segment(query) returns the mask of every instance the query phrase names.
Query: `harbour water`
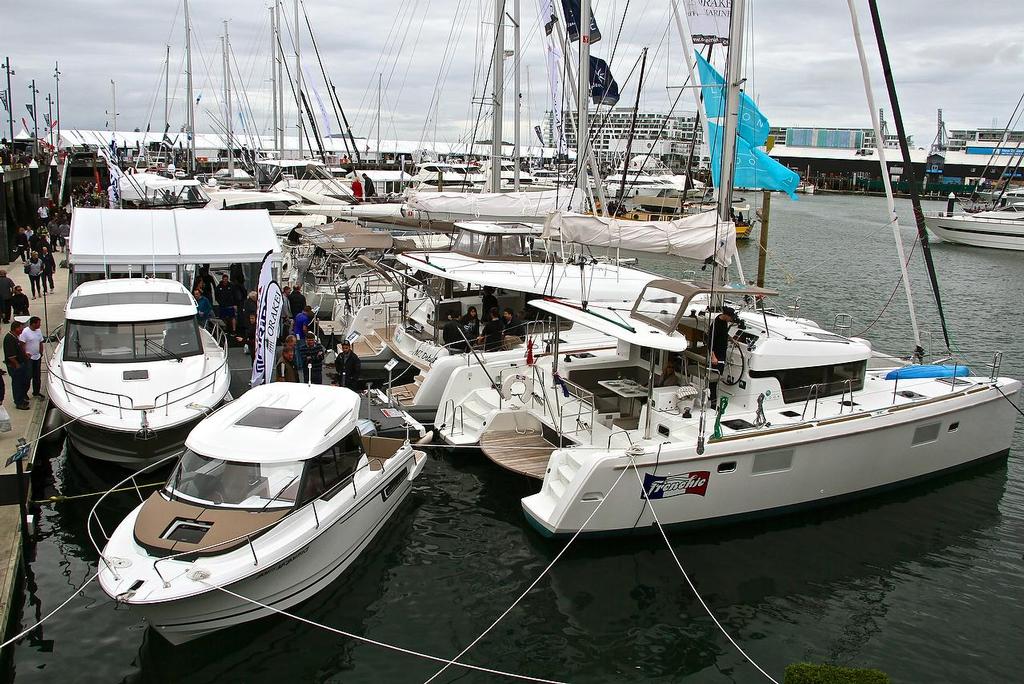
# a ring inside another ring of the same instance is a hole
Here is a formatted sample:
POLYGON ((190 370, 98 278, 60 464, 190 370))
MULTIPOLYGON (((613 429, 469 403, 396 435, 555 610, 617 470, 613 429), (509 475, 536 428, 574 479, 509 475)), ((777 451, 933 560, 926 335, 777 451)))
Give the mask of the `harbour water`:
MULTIPOLYGON (((723 529, 670 534, 671 543, 708 604, 728 630, 767 671, 779 677, 788 663, 804 660, 883 669, 897 682, 1017 681, 1024 666, 1024 597, 1024 424, 1019 419, 1009 459, 926 485, 824 511, 723 529)), ((524 521, 518 500, 536 487, 467 450, 433 457, 408 502, 356 563, 328 590, 293 610, 302 617, 394 645, 447 658, 457 654, 506 609, 553 559, 563 545, 540 538, 524 521)), ((659 536, 577 542, 518 606, 465 657, 469 663, 545 678, 585 682, 754 682, 760 677, 719 633, 681 577, 659 536)), ((124 607, 117 607, 92 583, 69 606, 12 649, 7 676, 20 682, 421 682, 438 670, 438 664, 358 642, 282 617, 266 619, 172 648, 124 607)), ((898 283, 898 264, 882 198, 817 196, 773 199, 768 283, 782 291, 777 306, 799 306, 799 313, 828 326, 837 312, 853 315, 851 334, 865 333, 879 349, 904 355, 913 350, 906 301, 898 283)), ((937 243, 932 245, 953 342, 981 373, 995 350, 1003 350, 1002 374, 1024 378, 1023 259, 1021 253, 966 248, 937 243)), ((93 501, 87 499, 43 506, 23 598, 20 623, 27 626, 52 609, 95 572, 97 560, 83 525, 93 501)), ((49 492, 92 492, 112 482, 111 473, 84 473, 55 452, 49 492)), ((918 251, 911 258, 918 312, 930 352, 944 346, 918 251)), ((103 512, 104 525, 114 525, 138 500, 126 492, 103 512)), ((672 276, 694 267, 674 260, 645 260, 642 265, 672 276)), ((494 677, 452 667, 438 681, 491 681, 494 677)), ((748 277, 755 271, 757 240, 740 246, 748 277)), ((898 204, 908 241, 914 233, 909 201, 898 204)))

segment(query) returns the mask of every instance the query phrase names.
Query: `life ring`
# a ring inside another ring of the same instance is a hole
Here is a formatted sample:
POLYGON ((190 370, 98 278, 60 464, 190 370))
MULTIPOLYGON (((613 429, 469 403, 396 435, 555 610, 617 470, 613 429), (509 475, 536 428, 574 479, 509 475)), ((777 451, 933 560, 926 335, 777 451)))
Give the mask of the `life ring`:
POLYGON ((530 377, 524 374, 517 373, 503 379, 500 391, 504 401, 511 401, 514 397, 525 402, 525 398, 533 393, 534 383, 530 377))

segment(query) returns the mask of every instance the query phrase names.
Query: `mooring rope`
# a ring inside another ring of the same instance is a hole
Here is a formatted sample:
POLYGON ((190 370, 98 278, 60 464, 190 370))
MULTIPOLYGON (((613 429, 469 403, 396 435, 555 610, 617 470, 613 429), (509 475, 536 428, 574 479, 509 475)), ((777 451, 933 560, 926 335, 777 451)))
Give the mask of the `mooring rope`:
POLYGON ((684 568, 669 540, 662 524, 649 498, 648 493, 634 461, 631 465, 638 479, 647 506, 651 512, 659 532, 680 572, 696 598, 719 630, 746 660, 766 678, 774 684, 780 683, 775 679, 753 660, 726 630, 703 599, 684 568))
POLYGON ((52 611, 30 627, 24 630, 17 635, 3 642, 0 646, 0 650, 17 641, 38 627, 62 609, 83 591, 85 587, 98 577, 100 571, 98 571, 81 585, 68 597, 52 611))
MULTIPOLYGON (((624 468, 605 495, 584 522, 565 545, 540 574, 501 615, 456 656, 437 672, 423 683, 429 684, 444 672, 452 665, 462 665, 459 660, 481 640, 511 612, 533 589, 547 574, 575 541, 598 512, 629 468, 624 468)), ((630 455, 630 464, 635 468, 635 463, 632 455, 630 455)))
MULTIPOLYGON (((202 584, 259 607, 317 628, 372 645, 413 656, 450 665, 452 661, 436 656, 380 641, 332 627, 288 612, 234 592, 224 587, 211 584, 201 580, 202 584)), ((464 663, 457 663, 458 666, 477 671, 525 681, 539 682, 546 684, 565 684, 557 680, 552 680, 525 675, 464 663)))

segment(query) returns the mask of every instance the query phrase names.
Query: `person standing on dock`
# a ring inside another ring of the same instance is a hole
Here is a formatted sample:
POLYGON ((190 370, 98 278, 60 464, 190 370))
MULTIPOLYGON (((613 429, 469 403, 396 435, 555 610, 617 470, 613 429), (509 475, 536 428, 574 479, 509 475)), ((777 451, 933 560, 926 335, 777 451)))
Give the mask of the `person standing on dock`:
POLYGON ((10 323, 11 307, 11 302, 16 286, 13 280, 7 274, 6 270, 0 269, 0 315, 2 315, 2 323, 10 323))
POLYGON ((347 340, 343 340, 341 344, 341 351, 337 356, 335 360, 335 368, 337 375, 337 384, 342 387, 345 387, 358 393, 360 389, 359 383, 361 370, 361 362, 359 358, 351 348, 351 342, 347 340))
POLYGON ((324 347, 317 339, 314 333, 310 332, 306 334, 305 345, 302 352, 303 366, 304 371, 309 375, 307 381, 318 385, 323 383, 323 365, 326 354, 324 347))
POLYGON ((221 280, 215 291, 215 295, 219 308, 218 315, 224 322, 229 332, 234 333, 236 329, 236 324, 237 290, 235 285, 231 283, 226 273, 221 274, 221 280))
POLYGON ((307 308, 307 304, 306 299, 301 291, 301 284, 296 283, 289 294, 287 296, 289 301, 291 316, 296 317, 307 308))
POLYGON ((351 185, 352 193, 356 200, 363 200, 363 190, 362 185, 359 179, 359 175, 355 174, 351 185))
POLYGON ((365 198, 375 197, 376 195, 375 186, 373 180, 365 173, 362 174, 363 182, 363 188, 365 198))
POLYGON ((41 319, 37 316, 32 316, 29 321, 28 326, 23 329, 19 336, 19 340, 23 343, 25 352, 28 356, 29 366, 31 370, 31 385, 33 397, 41 398, 41 358, 43 335, 41 331, 41 319))
POLYGON ((13 395, 16 408, 22 410, 30 410, 30 405, 28 400, 29 374, 28 356, 25 352, 24 345, 19 338, 24 328, 22 322, 14 321, 4 338, 3 347, 7 371, 11 378, 13 395))
POLYGON ((29 277, 32 295, 32 300, 43 294, 42 282, 44 267, 43 263, 39 256, 38 252, 33 251, 28 262, 25 267, 25 272, 29 277))
POLYGON ((276 367, 275 378, 275 382, 299 382, 295 364, 295 355, 294 348, 286 347, 283 351, 280 359, 276 367))
POLYGON ((21 286, 15 286, 15 290, 14 295, 11 299, 11 307, 14 316, 25 316, 29 315, 29 301, 27 296, 25 295, 21 286))
POLYGON ((43 263, 43 270, 42 279, 43 293, 47 292, 47 287, 50 294, 55 293, 55 286, 53 276, 56 270, 56 263, 54 258, 47 246, 42 245, 40 257, 43 263))
POLYGON ((25 227, 19 227, 16 239, 16 252, 18 257, 20 257, 23 263, 27 262, 27 257, 29 253, 29 235, 25 227))

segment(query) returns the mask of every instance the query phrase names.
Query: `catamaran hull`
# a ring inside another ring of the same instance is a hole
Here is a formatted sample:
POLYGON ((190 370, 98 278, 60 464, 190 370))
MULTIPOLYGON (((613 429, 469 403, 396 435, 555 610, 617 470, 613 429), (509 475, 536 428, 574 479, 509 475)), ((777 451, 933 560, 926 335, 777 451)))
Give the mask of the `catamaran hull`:
POLYGON ((1002 221, 994 219, 978 219, 962 215, 957 215, 952 217, 934 217, 926 219, 926 225, 934 234, 944 241, 971 246, 1015 250, 1024 250, 1024 220, 1012 221, 1002 221))
MULTIPOLYGON (((551 486, 576 465, 565 451, 554 454, 541 492, 521 501, 528 521, 546 536, 569 536, 585 525, 584 534, 609 534, 651 530, 655 520, 644 497, 645 488, 662 525, 709 526, 825 505, 911 484, 1007 454, 1012 440, 1016 410, 996 389, 985 388, 952 399, 939 411, 932 405, 874 414, 801 429, 781 430, 776 434, 710 443, 701 457, 694 450, 647 447, 645 454, 636 458, 642 486, 623 451, 580 452, 575 458, 584 461, 558 497, 551 486), (613 483, 627 466, 628 470, 613 489, 613 483), (591 521, 586 522, 602 500, 603 504, 591 521), (749 447, 751 439, 758 441, 756 450, 749 447)), ((1010 400, 1018 393, 1021 383, 1003 380, 1001 389, 1010 400)))
MULTIPOLYGON (((246 578, 228 585, 225 589, 270 608, 265 608, 214 588, 185 598, 155 603, 131 604, 166 640, 175 645, 181 644, 216 631, 275 614, 273 609, 285 610, 306 600, 327 587, 349 567, 383 527, 412 490, 412 481, 423 467, 425 456, 410 456, 405 464, 404 476, 396 488, 388 490, 395 477, 389 477, 376 484, 374 493, 363 499, 357 508, 334 521, 329 528, 286 557, 246 578)), ((211 585, 216 584, 216 576, 204 580, 211 585)))

